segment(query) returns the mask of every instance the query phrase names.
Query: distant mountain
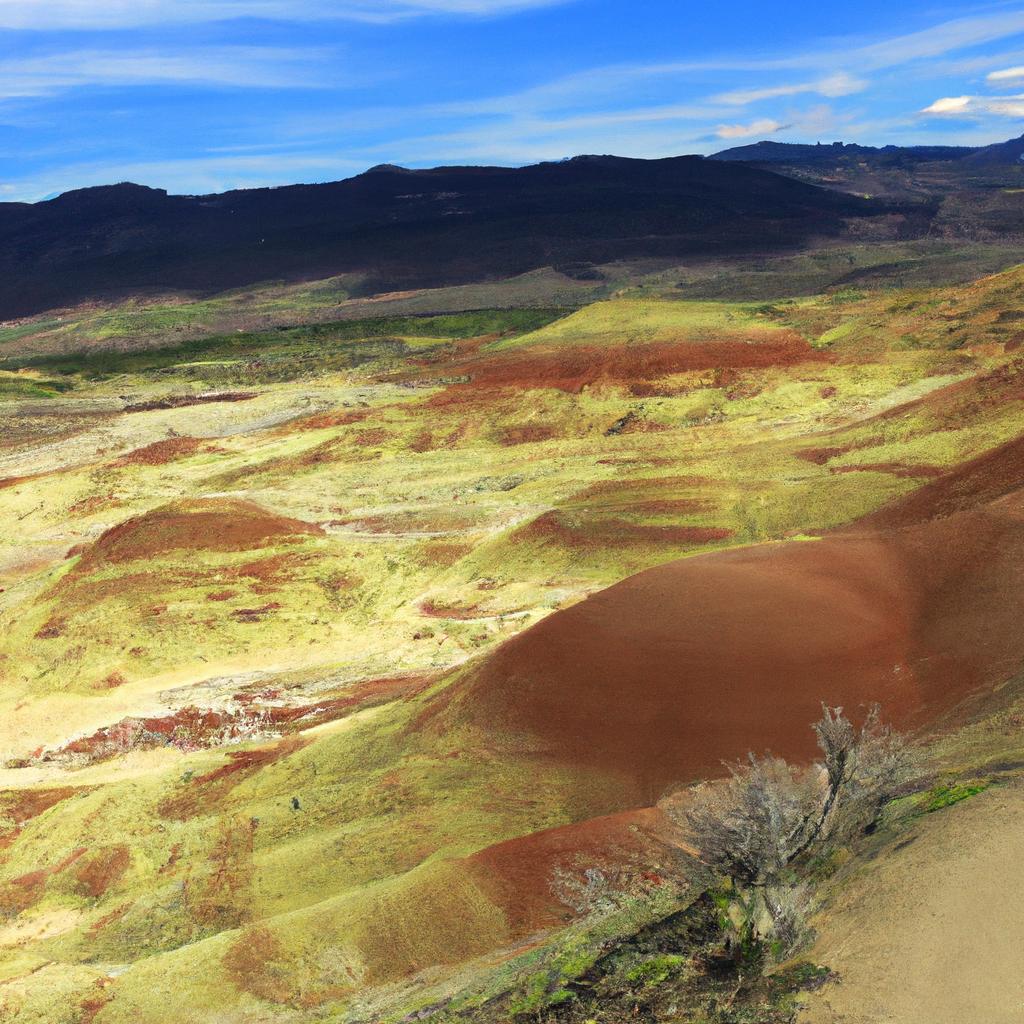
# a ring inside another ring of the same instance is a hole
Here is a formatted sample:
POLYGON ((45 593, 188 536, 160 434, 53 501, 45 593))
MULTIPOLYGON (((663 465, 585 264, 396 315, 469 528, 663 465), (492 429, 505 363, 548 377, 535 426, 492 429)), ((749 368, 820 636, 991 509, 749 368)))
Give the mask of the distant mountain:
POLYGON ((1020 164, 1024 157, 1024 134, 1022 136, 1005 142, 984 147, 973 152, 964 162, 973 167, 980 167, 1002 166, 1020 164))
POLYGON ((828 165, 851 160, 868 161, 882 165, 958 160, 979 152, 977 148, 948 146, 897 146, 873 147, 850 143, 836 142, 829 144, 799 144, 762 141, 754 144, 727 149, 713 155, 711 159, 725 161, 763 164, 828 165))
POLYGON ((744 164, 691 156, 649 161, 591 156, 521 168, 457 167, 414 170, 384 165, 345 181, 184 197, 129 183, 74 191, 34 204, 0 204, 0 319, 86 301, 155 290, 207 293, 266 280, 312 278, 347 272, 365 273, 367 292, 468 282, 519 273, 550 265, 578 272, 589 264, 634 257, 685 257, 797 246, 815 238, 841 235, 851 219, 903 212, 908 233, 920 230, 930 214, 923 206, 867 200, 823 189, 744 164))
POLYGON ((943 202, 957 192, 971 209, 961 208, 954 216, 968 234, 974 231, 1018 232, 1021 218, 1015 200, 995 216, 986 218, 978 203, 965 197, 972 190, 978 195, 997 186, 1018 187, 1024 184, 1024 137, 984 147, 926 146, 896 146, 874 147, 839 142, 812 145, 763 141, 750 145, 728 149, 713 155, 712 160, 770 170, 801 181, 852 194, 902 200, 943 202))

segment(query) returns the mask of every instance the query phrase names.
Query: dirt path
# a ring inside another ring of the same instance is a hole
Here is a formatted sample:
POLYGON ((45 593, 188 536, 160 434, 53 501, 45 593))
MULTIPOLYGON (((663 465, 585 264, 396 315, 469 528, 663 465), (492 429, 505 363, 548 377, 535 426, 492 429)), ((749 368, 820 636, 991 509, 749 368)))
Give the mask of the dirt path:
POLYGON ((910 842, 885 852, 845 888, 838 903, 817 926, 821 935, 810 957, 838 972, 842 980, 812 997, 798 1024, 1022 1024, 1024 1020, 1024 810, 1024 784, 991 789, 972 799, 923 819, 910 842))

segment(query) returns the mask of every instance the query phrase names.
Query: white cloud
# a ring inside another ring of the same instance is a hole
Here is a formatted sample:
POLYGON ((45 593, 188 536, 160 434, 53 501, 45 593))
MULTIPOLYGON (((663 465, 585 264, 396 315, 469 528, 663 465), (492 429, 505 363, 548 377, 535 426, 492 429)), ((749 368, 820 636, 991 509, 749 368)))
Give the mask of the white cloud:
POLYGON ((1001 97, 966 96, 940 98, 926 108, 920 113, 944 116, 977 118, 993 117, 1019 118, 1024 117, 1024 94, 1001 97))
POLYGON ((845 72, 839 72, 816 81, 803 83, 734 90, 714 96, 711 101, 743 106, 764 100, 811 93, 833 98, 850 95, 864 90, 868 83, 845 72))
POLYGON ((1012 85, 1019 85, 1024 78, 1024 66, 1017 66, 991 72, 985 77, 990 84, 997 85, 1007 84, 1012 85))
MULTIPOLYGON (((45 96, 84 86, 126 86, 199 84, 246 88, 314 87, 327 81, 324 62, 328 55, 326 51, 260 47, 231 46, 193 49, 186 52, 151 50, 80 50, 18 59, 0 60, 0 98, 45 96)), ((332 85, 344 84, 333 71, 329 79, 332 85)))
POLYGON ((0 0, 0 28, 27 30, 86 29, 109 29, 149 25, 202 23, 241 18, 260 18, 289 21, 343 19, 373 22, 387 22, 428 15, 475 17, 493 16, 563 3, 570 0, 334 0, 176 0, 0 0))
POLYGON ((944 115, 951 114, 959 114, 967 111, 974 98, 968 95, 940 98, 922 110, 922 113, 940 114, 944 115))
POLYGON ((715 132, 718 137, 724 139, 742 139, 757 136, 764 136, 773 134, 783 129, 785 125, 775 120, 768 118, 764 118, 745 124, 720 125, 715 132))

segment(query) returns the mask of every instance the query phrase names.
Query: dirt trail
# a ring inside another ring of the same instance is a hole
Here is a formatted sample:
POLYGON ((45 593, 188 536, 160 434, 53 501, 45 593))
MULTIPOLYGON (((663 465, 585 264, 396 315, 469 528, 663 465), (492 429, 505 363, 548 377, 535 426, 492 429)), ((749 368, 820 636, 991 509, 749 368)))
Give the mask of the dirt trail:
POLYGON ((840 894, 839 903, 815 923, 821 935, 809 957, 837 971, 842 980, 813 995, 798 1024, 1020 1024, 1024 1019, 1024 883, 1019 868, 1024 859, 1024 785, 989 790, 971 800, 923 819, 909 844, 892 848, 866 867, 840 894))

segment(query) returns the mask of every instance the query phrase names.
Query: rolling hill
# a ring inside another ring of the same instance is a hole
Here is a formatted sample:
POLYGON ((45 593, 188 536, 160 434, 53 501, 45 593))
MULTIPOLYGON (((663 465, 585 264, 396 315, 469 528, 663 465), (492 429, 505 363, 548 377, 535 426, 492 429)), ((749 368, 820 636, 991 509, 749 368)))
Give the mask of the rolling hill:
MULTIPOLYGON (((0 1020, 24 1024, 310 1024, 314 1021, 557 1024, 685 1019, 790 1022, 804 988, 826 990, 833 962, 863 994, 864 976, 827 929, 856 932, 862 921, 844 902, 875 864, 884 878, 935 844, 964 801, 1021 777, 1024 649, 1018 614, 1024 594, 1024 271, 1014 239, 908 239, 935 206, 868 201, 728 161, 585 159, 521 170, 380 168, 347 182, 196 199, 123 185, 5 209, 11 296, 24 293, 24 309, 82 301, 0 325, 0 1020), (677 820, 693 785, 723 775, 722 761, 769 749, 805 766, 823 700, 859 716, 871 701, 914 740, 919 766, 871 833, 851 836, 811 864, 821 942, 764 973, 722 961, 727 890, 700 870, 677 820), (266 274, 333 277, 216 290, 266 274)), ((907 890, 918 905, 943 907, 941 871, 907 890)), ((918 964, 935 948, 932 931, 909 937, 918 964)), ((998 830, 998 802, 966 805, 998 830)))

